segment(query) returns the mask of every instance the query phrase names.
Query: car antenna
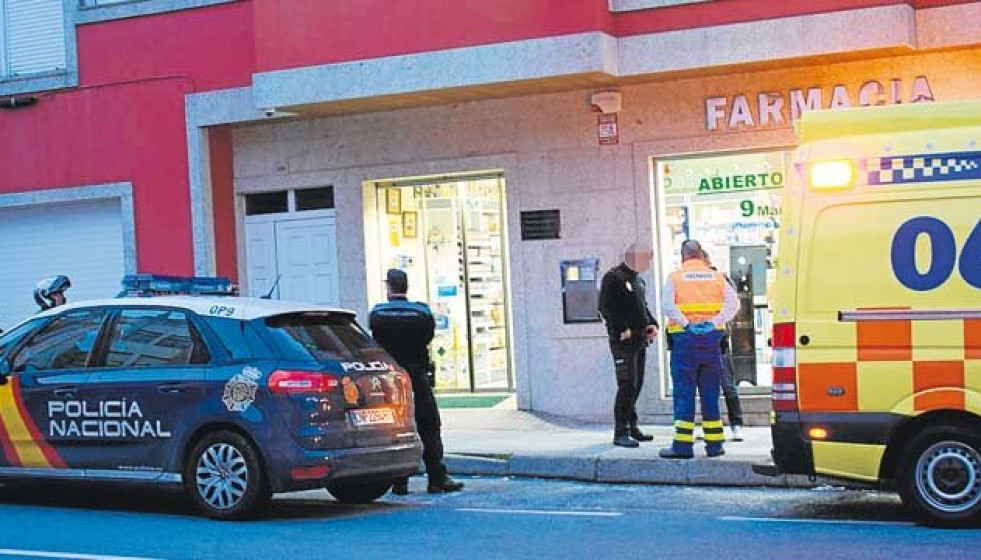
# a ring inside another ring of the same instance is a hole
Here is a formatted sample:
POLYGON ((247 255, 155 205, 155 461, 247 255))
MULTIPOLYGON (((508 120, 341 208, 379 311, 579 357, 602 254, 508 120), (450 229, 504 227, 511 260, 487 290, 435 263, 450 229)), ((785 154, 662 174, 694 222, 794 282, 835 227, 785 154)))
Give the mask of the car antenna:
POLYGON ((280 281, 282 275, 280 272, 277 277, 273 285, 267 294, 261 297, 261 299, 271 300, 273 294, 276 290, 280 281))

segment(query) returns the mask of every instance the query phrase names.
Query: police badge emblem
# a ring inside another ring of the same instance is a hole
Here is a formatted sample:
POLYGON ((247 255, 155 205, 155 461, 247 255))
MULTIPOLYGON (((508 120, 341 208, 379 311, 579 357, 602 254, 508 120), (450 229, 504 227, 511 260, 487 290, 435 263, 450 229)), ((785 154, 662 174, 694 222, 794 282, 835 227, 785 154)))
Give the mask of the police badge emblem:
POLYGON ((226 384, 223 392, 222 401, 230 412, 245 412, 255 400, 258 386, 257 380, 262 376, 261 371, 254 367, 246 366, 241 373, 234 375, 226 384))

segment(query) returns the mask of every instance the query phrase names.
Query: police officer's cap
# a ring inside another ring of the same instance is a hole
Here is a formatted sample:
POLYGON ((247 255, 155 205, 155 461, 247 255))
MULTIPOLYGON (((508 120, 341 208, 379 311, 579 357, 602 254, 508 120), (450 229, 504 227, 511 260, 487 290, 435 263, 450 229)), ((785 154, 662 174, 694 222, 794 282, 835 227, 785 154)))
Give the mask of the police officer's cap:
POLYGON ((404 271, 397 269, 389 269, 386 274, 386 278, 385 282, 394 290, 405 290, 408 285, 408 279, 406 274, 404 271))

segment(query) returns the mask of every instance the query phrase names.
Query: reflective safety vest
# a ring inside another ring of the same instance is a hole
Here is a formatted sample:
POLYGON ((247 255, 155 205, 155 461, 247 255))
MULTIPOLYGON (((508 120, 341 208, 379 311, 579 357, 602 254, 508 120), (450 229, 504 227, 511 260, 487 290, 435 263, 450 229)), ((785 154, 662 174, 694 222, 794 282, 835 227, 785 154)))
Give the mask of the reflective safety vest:
MULTIPOLYGON (((675 305, 684 314, 691 324, 695 324, 711 320, 722 310, 724 301, 724 292, 726 281, 722 274, 709 268, 703 261, 696 259, 689 259, 683 263, 682 268, 670 274, 669 281, 673 284, 675 305)), ((673 321, 669 321, 668 328, 668 333, 675 333, 685 331, 682 326, 673 321)), ((716 326, 717 330, 724 330, 724 325, 716 326)))

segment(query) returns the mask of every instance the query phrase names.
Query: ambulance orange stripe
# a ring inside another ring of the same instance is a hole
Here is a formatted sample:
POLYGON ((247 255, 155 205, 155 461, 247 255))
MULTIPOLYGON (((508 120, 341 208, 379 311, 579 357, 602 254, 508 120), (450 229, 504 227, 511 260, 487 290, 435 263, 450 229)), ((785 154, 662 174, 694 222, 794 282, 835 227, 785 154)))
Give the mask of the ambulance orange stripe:
POLYGON ((801 411, 844 412, 858 411, 857 364, 853 362, 845 363, 805 363, 799 365, 799 405, 801 411))
POLYGON ((13 377, 12 382, 15 400, 22 419, 32 438, 52 468, 66 468, 67 466, 53 448, 47 442, 34 423, 21 398, 19 379, 13 377))
POLYGON ((0 445, 2 445, 7 466, 18 466, 21 464, 20 459, 13 445, 3 420, 2 414, 0 414, 0 445))
POLYGON ((918 411, 945 410, 953 409, 962 411, 965 407, 965 393, 961 390, 948 390, 932 390, 914 397, 914 408, 918 411))
POLYGON ((913 364, 914 392, 918 393, 931 389, 939 389, 946 388, 963 389, 965 385, 965 369, 963 361, 918 361, 913 364))
POLYGON ((912 322, 907 320, 897 321, 865 321, 857 323, 857 352, 859 361, 907 361, 912 360, 912 322))
POLYGON ((971 360, 974 359, 981 359, 981 320, 977 319, 965 319, 964 326, 965 359, 971 360))

